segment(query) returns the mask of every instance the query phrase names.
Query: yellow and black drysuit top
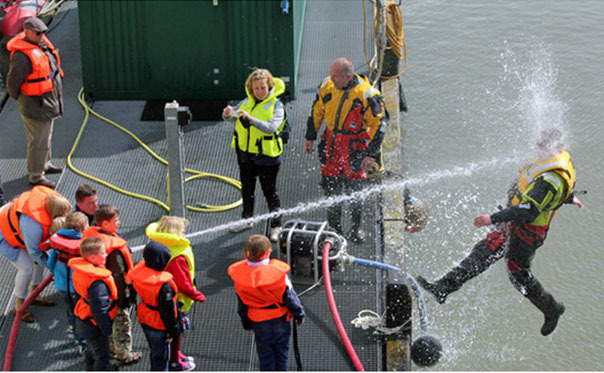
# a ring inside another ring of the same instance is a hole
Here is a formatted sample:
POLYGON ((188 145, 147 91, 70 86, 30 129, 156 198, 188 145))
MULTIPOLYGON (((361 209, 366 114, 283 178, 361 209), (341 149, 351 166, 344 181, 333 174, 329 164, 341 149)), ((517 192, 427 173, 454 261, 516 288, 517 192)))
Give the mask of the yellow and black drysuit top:
POLYGON ((532 244, 535 239, 543 240, 546 236, 550 223, 561 204, 573 202, 575 181, 575 170, 568 152, 563 151, 556 156, 547 159, 537 158, 521 168, 517 179, 508 192, 509 202, 507 208, 491 215, 492 223, 508 222, 515 223, 511 230, 526 242, 532 244))
POLYGON ((365 174, 361 167, 362 158, 368 156, 379 160, 380 148, 385 134, 388 117, 379 91, 371 85, 365 76, 354 74, 347 86, 343 89, 337 89, 330 77, 326 77, 319 86, 307 123, 306 139, 313 141, 317 139, 317 134, 323 122, 327 123, 318 148, 323 176, 338 176, 343 175, 352 180, 366 178, 365 174))

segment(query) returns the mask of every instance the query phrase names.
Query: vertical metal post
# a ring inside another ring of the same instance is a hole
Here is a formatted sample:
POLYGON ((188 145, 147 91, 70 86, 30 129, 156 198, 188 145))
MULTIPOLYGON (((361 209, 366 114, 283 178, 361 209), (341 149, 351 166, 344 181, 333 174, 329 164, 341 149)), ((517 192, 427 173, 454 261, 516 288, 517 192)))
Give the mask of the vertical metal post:
POLYGON ((171 103, 166 103, 164 111, 165 115, 165 126, 168 149, 168 185, 170 214, 176 216, 185 217, 184 186, 183 178, 184 170, 182 139, 183 135, 182 129, 178 121, 178 112, 179 104, 175 101, 171 103))
MULTIPOLYGON (((382 147, 383 168, 401 172, 403 167, 401 142, 402 136, 400 110, 400 92, 398 79, 386 79, 382 78, 396 75, 399 70, 399 60, 390 49, 379 48, 388 44, 386 33, 386 17, 388 17, 385 0, 376 0, 376 17, 378 21, 378 45, 376 46, 380 76, 380 88, 386 108, 390 115, 382 147)), ((386 336, 384 350, 385 370, 392 371, 411 371, 411 363, 410 352, 411 348, 412 302, 410 291, 405 282, 404 271, 397 273, 388 272, 386 279, 385 293, 386 311, 386 326, 390 328, 404 326, 396 333, 386 336)), ((385 262, 391 264, 404 265, 404 245, 402 233, 404 226, 401 214, 404 209, 402 191, 394 190, 382 193, 382 218, 385 262)))
POLYGON ((386 336, 386 354, 386 370, 391 371, 411 371, 411 365, 410 350, 412 334, 411 333, 412 329, 411 324, 412 300, 407 285, 403 283, 391 283, 386 286, 386 327, 392 328, 404 325, 397 333, 386 336))

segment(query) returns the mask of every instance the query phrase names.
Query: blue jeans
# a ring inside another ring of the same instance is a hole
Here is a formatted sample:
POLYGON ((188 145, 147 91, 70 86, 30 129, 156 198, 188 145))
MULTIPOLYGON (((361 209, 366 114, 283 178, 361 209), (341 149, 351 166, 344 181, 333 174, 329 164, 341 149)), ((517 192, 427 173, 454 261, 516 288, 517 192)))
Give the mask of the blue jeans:
POLYGON ((168 365, 170 353, 169 345, 167 342, 168 336, 166 331, 158 330, 142 324, 141 326, 148 342, 151 352, 150 357, 151 371, 168 371, 168 365))
POLYGON ((253 328, 255 336, 255 340, 261 371, 287 371, 288 365, 289 342, 291 331, 290 324, 286 320, 285 316, 261 322, 253 322, 253 328))

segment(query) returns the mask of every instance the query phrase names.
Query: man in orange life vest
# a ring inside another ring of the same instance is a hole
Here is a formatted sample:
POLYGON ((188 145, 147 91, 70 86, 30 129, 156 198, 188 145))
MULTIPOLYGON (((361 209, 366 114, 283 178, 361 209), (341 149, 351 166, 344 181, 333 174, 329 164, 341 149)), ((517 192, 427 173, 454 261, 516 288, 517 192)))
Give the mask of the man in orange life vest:
POLYGON ((7 43, 7 48, 11 53, 9 70, 7 76, 7 90, 11 98, 18 100, 18 107, 22 117, 28 143, 27 156, 27 165, 29 176, 29 182, 33 185, 43 185, 54 188, 56 184, 45 177, 45 174, 60 173, 62 169, 51 164, 51 140, 54 120, 63 115, 62 79, 63 75, 59 54, 45 34, 48 28, 39 18, 33 17, 26 20, 23 25, 24 31, 18 34, 7 43))
MULTIPOLYGON (((309 154, 313 152, 313 144, 324 121, 327 125, 321 136, 321 141, 318 148, 322 175, 321 185, 327 197, 342 195, 361 190, 367 177, 366 170, 373 167, 379 157, 381 144, 385 135, 387 117, 379 91, 371 85, 366 77, 354 73, 353 65, 347 58, 338 58, 330 66, 330 76, 324 79, 320 85, 307 122, 305 152, 309 154)), ((355 201, 350 203, 352 208, 352 228, 348 237, 355 243, 363 242, 366 234, 361 230, 362 208, 361 201, 355 201)), ((328 208, 328 220, 330 227, 339 233, 343 233, 341 223, 342 203, 338 203, 328 208)))
POLYGON ((111 272, 105 266, 107 254, 102 240, 96 236, 83 240, 80 246, 81 257, 69 259, 68 265, 73 271, 73 282, 74 288, 79 297, 74 310, 76 317, 76 328, 77 334, 86 340, 87 348, 85 354, 85 369, 99 371, 115 370, 110 363, 109 343, 108 339, 112 332, 112 323, 117 311, 117 288, 111 272))
POLYGON ((291 332, 289 320, 293 317, 297 325, 301 325, 305 316, 305 311, 287 275, 290 268, 288 264, 278 260, 270 259, 271 244, 268 238, 262 235, 251 235, 246 241, 243 248, 245 259, 232 264, 228 269, 228 273, 234 282, 238 300, 238 313, 241 319, 244 329, 254 331, 256 345, 261 371, 286 371, 288 364, 289 341, 291 332))

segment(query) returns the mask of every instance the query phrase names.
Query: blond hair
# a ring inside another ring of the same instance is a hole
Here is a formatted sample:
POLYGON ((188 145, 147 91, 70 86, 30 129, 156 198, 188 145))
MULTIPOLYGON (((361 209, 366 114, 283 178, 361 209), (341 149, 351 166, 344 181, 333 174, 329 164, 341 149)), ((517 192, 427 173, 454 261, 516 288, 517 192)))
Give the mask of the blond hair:
POLYGON ((65 197, 58 193, 53 194, 49 195, 45 202, 45 207, 52 220, 53 219, 60 216, 65 216, 72 208, 71 204, 65 197))
POLYGON ((64 229, 72 229, 77 231, 82 232, 89 226, 89 221, 85 214, 81 212, 77 211, 75 212, 71 212, 66 216, 65 220, 65 224, 64 229))
POLYGON ((182 236, 185 231, 188 224, 187 220, 181 217, 176 216, 172 216, 164 215, 159 221, 157 230, 158 232, 169 233, 180 236, 182 236))
POLYGON ((49 235, 53 235, 54 234, 59 230, 63 228, 65 228, 66 221, 66 217, 64 216, 60 216, 53 219, 51 225, 49 229, 49 235))
POLYGON ((83 240, 80 244, 80 253, 83 258, 86 258, 92 255, 96 255, 105 250, 105 247, 102 239, 98 237, 90 237, 83 240))
POLYGON ((256 68, 248 77, 246 81, 245 86, 247 88, 248 92, 253 93, 253 88, 252 86, 253 82, 260 80, 265 80, 270 91, 275 86, 275 82, 273 77, 269 70, 265 69, 260 69, 256 68))
POLYGON ((248 237, 244 243, 243 248, 244 255, 246 259, 252 262, 256 262, 260 260, 265 254, 271 250, 271 244, 269 239, 265 236, 256 234, 248 237))

